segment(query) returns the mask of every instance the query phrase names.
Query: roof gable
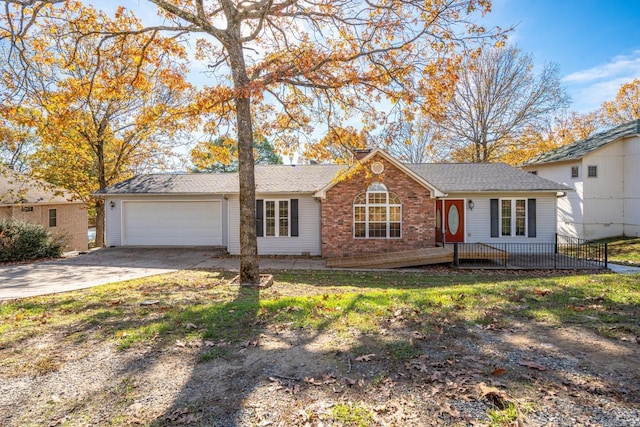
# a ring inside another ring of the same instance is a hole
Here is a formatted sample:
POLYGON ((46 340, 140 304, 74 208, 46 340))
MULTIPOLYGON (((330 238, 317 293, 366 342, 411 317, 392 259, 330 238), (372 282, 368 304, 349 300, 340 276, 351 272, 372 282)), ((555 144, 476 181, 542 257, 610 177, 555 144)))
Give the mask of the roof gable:
MULTIPOLYGON (((412 179, 425 188, 429 190, 434 197, 441 197, 446 195, 442 191, 419 174, 415 172, 409 167, 396 159, 381 149, 373 149, 370 153, 360 160, 357 165, 343 171, 343 176, 346 176, 346 173, 354 168, 372 161, 375 158, 379 156, 393 165, 412 179)), ((322 198, 326 197, 326 193, 340 181, 340 176, 336 176, 336 178, 332 180, 314 194, 314 196, 322 198)))
POLYGON ((540 164, 580 159, 591 152, 603 146, 620 139, 636 135, 640 135, 640 120, 636 120, 631 122, 620 125, 607 131, 598 133, 586 138, 541 154, 523 163, 522 166, 528 166, 540 164))

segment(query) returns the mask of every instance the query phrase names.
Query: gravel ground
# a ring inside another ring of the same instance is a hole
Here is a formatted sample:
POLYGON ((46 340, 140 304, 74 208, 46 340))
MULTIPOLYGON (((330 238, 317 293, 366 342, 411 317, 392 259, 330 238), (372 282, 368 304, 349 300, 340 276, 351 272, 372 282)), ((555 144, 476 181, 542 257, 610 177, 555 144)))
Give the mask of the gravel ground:
POLYGON ((115 343, 93 340, 90 329, 81 340, 63 334, 30 340, 0 351, 0 426, 190 425, 222 426, 361 425, 386 426, 432 425, 484 426, 497 419, 492 412, 513 414, 502 425, 543 426, 640 426, 640 345, 634 340, 610 340, 579 328, 551 328, 536 324, 512 324, 507 328, 447 324, 425 336, 408 321, 390 319, 389 329, 368 335, 339 336, 331 332, 294 331, 282 324, 261 330, 254 340, 236 345, 206 342, 177 342, 170 347, 151 346, 117 350, 115 343), (31 361, 23 356, 36 347, 40 358, 31 361))

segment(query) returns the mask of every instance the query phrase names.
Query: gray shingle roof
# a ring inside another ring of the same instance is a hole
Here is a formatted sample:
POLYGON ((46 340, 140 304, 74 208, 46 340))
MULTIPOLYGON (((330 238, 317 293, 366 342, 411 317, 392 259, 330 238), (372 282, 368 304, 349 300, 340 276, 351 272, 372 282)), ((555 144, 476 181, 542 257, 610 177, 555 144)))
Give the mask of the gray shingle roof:
MULTIPOLYGON (((238 173, 194 173, 192 174, 158 174, 140 175, 112 186, 96 194, 237 194, 239 190, 238 173)), ((256 193, 313 193, 331 181, 344 166, 336 165, 257 165, 255 169, 256 193)))
POLYGON ((440 164, 410 164, 406 166, 445 193, 464 192, 485 192, 494 191, 498 192, 519 191, 566 191, 571 189, 561 184, 548 180, 502 163, 485 163, 451 164, 444 163, 440 164))
MULTIPOLYGON (((453 192, 496 191, 567 191, 568 187, 528 173, 504 164, 414 164, 406 166, 437 188, 446 193, 453 192)), ((195 173, 193 174, 160 174, 140 175, 106 189, 97 194, 233 194, 238 192, 238 173, 211 174, 207 173, 195 173)), ((257 165, 255 171, 256 193, 313 193, 329 184, 346 167, 342 165, 257 165)))
POLYGON ((54 186, 48 183, 41 181, 19 174, 6 169, 0 170, 0 205, 26 204, 49 203, 65 203, 73 201, 73 196, 63 189, 54 186))
POLYGON ((617 126, 607 131, 595 134, 589 137, 541 154, 525 162, 522 166, 526 166, 547 163, 580 159, 592 151, 616 140, 626 137, 640 134, 640 120, 636 120, 631 122, 617 126))

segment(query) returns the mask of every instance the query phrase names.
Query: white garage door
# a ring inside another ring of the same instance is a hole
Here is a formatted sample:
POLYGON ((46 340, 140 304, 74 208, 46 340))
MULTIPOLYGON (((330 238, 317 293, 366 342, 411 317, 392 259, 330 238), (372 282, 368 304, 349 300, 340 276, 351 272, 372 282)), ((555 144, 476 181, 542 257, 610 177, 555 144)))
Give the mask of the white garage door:
POLYGON ((222 234, 221 201, 169 201, 165 202, 123 202, 123 244, 129 246, 217 246, 222 245, 222 234))

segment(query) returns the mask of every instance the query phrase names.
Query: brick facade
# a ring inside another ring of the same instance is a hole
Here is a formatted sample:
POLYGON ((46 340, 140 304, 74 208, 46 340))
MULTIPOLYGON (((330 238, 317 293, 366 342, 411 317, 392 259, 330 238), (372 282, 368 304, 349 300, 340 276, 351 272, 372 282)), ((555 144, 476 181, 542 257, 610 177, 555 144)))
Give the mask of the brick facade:
POLYGON ((367 167, 377 160, 384 165, 384 171, 378 175, 362 170, 335 185, 327 191, 326 198, 322 200, 322 257, 327 258, 343 257, 415 249, 435 246, 435 199, 431 197, 428 189, 424 187, 397 167, 380 156, 376 156, 367 162, 367 167), (379 182, 385 185, 389 192, 395 193, 400 197, 402 204, 402 238, 354 238, 353 202, 356 196, 366 191, 372 182, 379 182))
POLYGON ((11 218, 33 222, 41 225, 50 232, 64 236, 66 242, 65 251, 83 251, 88 249, 88 218, 87 210, 84 204, 78 203, 68 203, 64 204, 35 204, 23 205, 34 209, 23 213, 22 205, 10 205, 0 206, 0 218, 11 218), (49 209, 56 209, 56 227, 49 227, 49 209))

